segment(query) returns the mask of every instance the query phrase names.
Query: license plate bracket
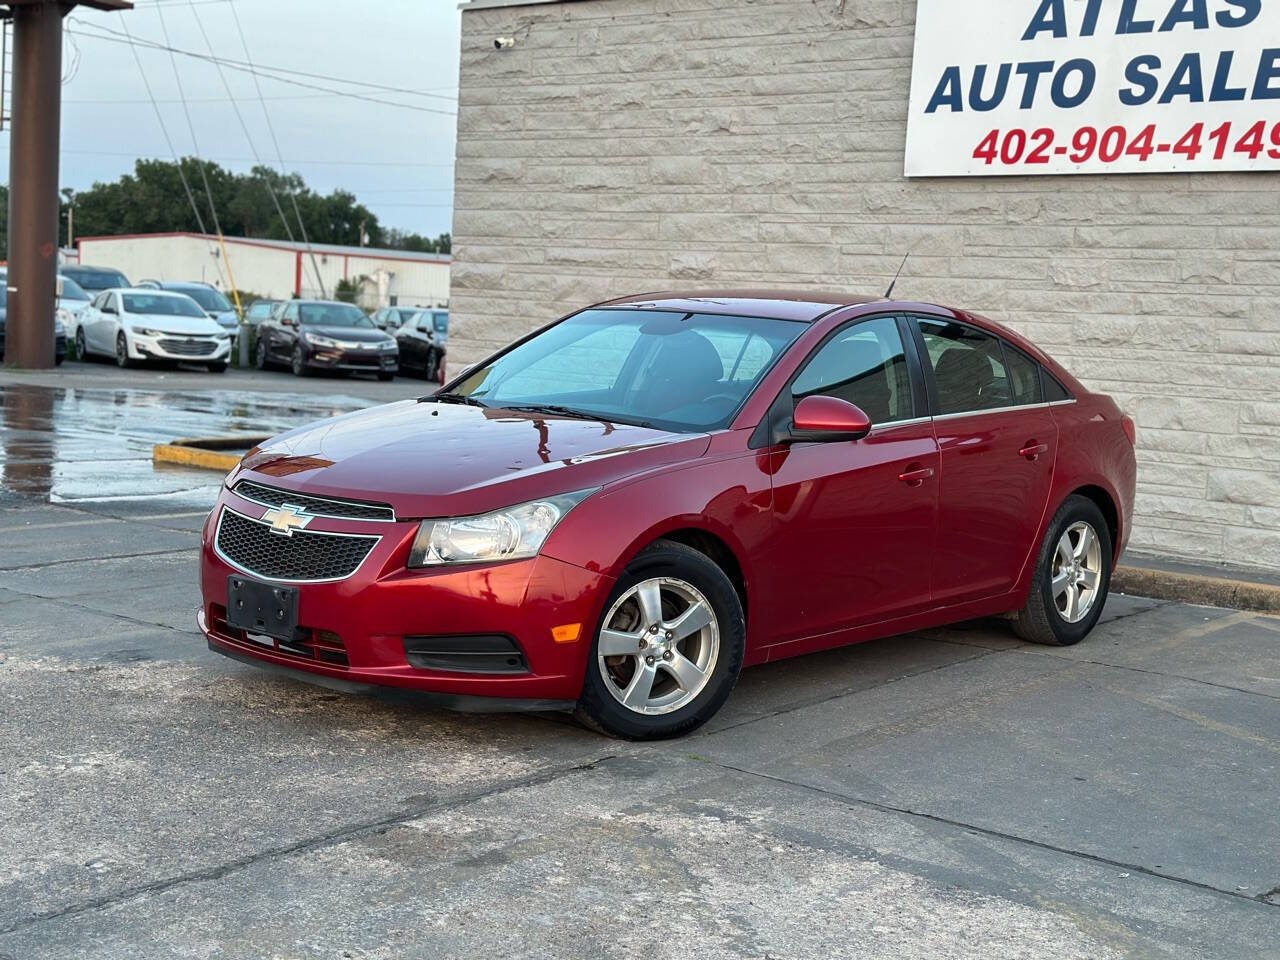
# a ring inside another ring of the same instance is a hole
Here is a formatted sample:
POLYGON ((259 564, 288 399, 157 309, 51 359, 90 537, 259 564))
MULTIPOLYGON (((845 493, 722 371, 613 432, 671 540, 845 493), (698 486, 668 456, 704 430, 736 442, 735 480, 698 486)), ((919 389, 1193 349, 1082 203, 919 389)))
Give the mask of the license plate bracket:
POLYGON ((299 590, 295 587, 286 587, 262 582, 234 574, 227 577, 227 622, 229 626, 287 641, 295 641, 298 630, 299 590))

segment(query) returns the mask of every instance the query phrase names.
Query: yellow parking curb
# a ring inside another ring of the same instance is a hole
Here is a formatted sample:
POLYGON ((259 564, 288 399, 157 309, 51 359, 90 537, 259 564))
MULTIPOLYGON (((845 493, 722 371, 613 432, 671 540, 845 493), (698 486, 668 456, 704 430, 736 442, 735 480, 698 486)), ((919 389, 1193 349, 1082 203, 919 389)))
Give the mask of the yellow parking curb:
POLYGON ((244 451, 264 442, 268 437, 241 435, 235 436, 178 439, 168 444, 158 444, 153 447, 153 461, 228 472, 239 463, 244 451))

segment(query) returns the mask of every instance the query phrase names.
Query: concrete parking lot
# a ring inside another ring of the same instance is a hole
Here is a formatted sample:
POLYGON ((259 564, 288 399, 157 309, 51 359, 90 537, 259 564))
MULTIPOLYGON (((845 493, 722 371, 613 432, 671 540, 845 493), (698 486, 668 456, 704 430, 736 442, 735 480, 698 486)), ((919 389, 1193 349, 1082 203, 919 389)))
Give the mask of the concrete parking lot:
POLYGON ((197 533, 220 480, 215 474, 150 465, 150 443, 194 433, 265 430, 428 389, 416 381, 296 380, 280 374, 157 374, 69 364, 54 374, 0 374, 0 743, 0 957, 80 958, 791 957, 1280 957, 1280 618, 1116 595, 1095 632, 1074 649, 1026 646, 996 621, 929 631, 751 669, 715 721, 688 739, 644 746, 606 740, 556 715, 464 716, 311 687, 211 655, 195 629, 197 533))

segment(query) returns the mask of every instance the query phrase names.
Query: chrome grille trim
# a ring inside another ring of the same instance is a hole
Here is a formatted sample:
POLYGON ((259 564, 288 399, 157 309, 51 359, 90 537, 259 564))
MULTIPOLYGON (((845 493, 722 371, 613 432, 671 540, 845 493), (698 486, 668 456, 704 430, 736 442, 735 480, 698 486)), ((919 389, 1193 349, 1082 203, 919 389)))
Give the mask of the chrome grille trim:
POLYGON ((381 540, 381 536, 318 531, 296 531, 289 537, 272 533, 270 524, 246 515, 224 504, 220 513, 213 541, 214 550, 217 556, 234 569, 257 578, 277 583, 291 583, 295 584, 336 582, 348 579, 358 572, 381 540), (339 538, 369 541, 369 545, 358 563, 348 572, 340 576, 313 578, 290 578, 275 576, 256 570, 237 561, 226 554, 222 546, 223 525, 228 513, 239 519, 266 528, 268 536, 277 537, 284 546, 296 538, 339 538))
POLYGON ((268 507, 280 507, 287 503, 301 508, 311 515, 337 519, 376 522, 397 522, 394 510, 389 504, 360 501, 348 501, 310 495, 268 486, 248 479, 238 481, 232 489, 233 493, 245 500, 268 507))

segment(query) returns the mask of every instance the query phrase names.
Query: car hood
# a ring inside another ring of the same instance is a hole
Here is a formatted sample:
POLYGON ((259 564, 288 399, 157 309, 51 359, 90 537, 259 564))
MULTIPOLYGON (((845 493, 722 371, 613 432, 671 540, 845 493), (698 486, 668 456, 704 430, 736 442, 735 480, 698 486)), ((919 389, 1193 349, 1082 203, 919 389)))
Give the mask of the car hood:
POLYGON ((529 500, 599 486, 653 468, 695 459, 705 452, 711 439, 705 434, 680 434, 645 427, 410 400, 370 409, 305 426, 279 436, 250 451, 230 481, 249 475, 264 483, 304 493, 392 503, 398 516, 412 518, 471 515, 529 500))
POLYGON ((230 311, 216 312, 210 314, 211 318, 224 327, 233 327, 238 325, 238 318, 235 310, 230 311))
POLYGON ((126 322, 133 326, 159 330, 166 333, 181 334, 212 335, 224 332, 222 326, 207 317, 193 317, 164 314, 152 315, 131 313, 126 316, 126 322))
POLYGON ((364 343, 371 342, 385 342, 388 335, 384 330, 354 327, 326 326, 322 325, 306 324, 301 327, 302 333, 311 333, 343 341, 364 343))
POLYGON ((57 300, 57 307, 66 310, 72 317, 78 317, 89 305, 89 301, 61 298, 57 300))

